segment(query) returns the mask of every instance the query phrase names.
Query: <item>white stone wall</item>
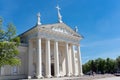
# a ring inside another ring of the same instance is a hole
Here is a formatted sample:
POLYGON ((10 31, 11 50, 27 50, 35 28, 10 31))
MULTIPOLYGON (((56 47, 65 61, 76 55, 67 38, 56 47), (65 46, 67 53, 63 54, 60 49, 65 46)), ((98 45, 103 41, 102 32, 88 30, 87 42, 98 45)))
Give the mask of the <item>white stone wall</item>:
POLYGON ((1 68, 1 75, 4 76, 8 76, 12 75, 10 76, 15 75, 26 75, 27 73, 27 53, 28 55, 27 51, 27 47, 18 46, 20 47, 18 47, 19 53, 18 57, 19 57, 21 61, 21 65, 19 66, 12 66, 6 65, 1 68))

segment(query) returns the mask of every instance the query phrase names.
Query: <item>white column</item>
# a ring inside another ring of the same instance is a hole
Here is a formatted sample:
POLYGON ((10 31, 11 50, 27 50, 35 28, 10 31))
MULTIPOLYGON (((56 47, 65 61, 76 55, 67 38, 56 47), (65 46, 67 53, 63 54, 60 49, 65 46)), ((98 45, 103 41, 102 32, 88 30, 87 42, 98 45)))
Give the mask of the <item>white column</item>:
POLYGON ((77 46, 78 51, 77 49, 78 59, 78 75, 81 75, 79 76, 83 75, 82 68, 82 63, 81 56, 80 45, 77 46))
POLYGON ((66 76, 70 76, 70 69, 69 62, 69 58, 68 47, 68 43, 65 44, 66 51, 65 55, 66 61, 66 76))
POLYGON ((50 40, 48 38, 46 41, 46 77, 49 77, 50 79, 51 75, 51 62, 50 49, 50 40))
POLYGON ((58 46, 58 42, 56 40, 54 43, 54 65, 55 73, 55 77, 59 77, 60 76, 59 71, 59 59, 58 46))
POLYGON ((37 67, 36 72, 36 77, 38 78, 42 78, 42 59, 41 46, 41 39, 39 39, 41 38, 37 39, 37 60, 36 69, 37 67))
POLYGON ((74 49, 73 45, 71 45, 71 49, 72 57, 72 65, 73 75, 76 76, 77 76, 76 68, 76 64, 75 57, 74 49))
POLYGON ((29 42, 29 46, 28 50, 29 48, 28 59, 28 78, 31 78, 32 76, 32 70, 31 70, 33 65, 32 64, 32 59, 31 61, 32 57, 32 43, 30 39, 29 42))

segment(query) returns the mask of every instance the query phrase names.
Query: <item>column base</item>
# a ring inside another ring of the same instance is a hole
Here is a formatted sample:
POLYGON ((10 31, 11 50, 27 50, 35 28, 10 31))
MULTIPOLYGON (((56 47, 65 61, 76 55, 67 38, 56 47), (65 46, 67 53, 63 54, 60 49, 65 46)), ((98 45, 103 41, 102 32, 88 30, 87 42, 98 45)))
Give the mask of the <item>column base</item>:
POLYGON ((82 76, 85 74, 81 73, 78 75, 82 76))
POLYGON ((79 73, 78 76, 83 76, 84 74, 83 73, 79 73))
POLYGON ((49 75, 44 76, 47 78, 51 78, 53 76, 49 75))
POLYGON ((42 77, 44 76, 40 75, 35 77, 38 79, 44 78, 42 77))
POLYGON ((55 77, 57 77, 57 78, 61 76, 58 74, 56 74, 55 77))
POLYGON ((31 79, 33 77, 29 76, 28 75, 28 79, 31 79))
POLYGON ((65 75, 68 77, 70 77, 72 75, 69 73, 65 75))
POLYGON ((74 73, 73 76, 75 76, 75 77, 79 75, 76 73, 74 73))

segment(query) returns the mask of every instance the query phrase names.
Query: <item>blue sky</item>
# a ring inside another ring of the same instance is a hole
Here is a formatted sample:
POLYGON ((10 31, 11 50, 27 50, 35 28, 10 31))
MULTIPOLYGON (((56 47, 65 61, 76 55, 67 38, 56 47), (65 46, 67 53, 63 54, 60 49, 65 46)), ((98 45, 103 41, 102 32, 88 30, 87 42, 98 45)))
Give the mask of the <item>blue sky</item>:
POLYGON ((0 0, 0 17, 1 15, 4 19, 4 26, 6 26, 8 22, 13 22, 15 25, 17 29, 17 34, 19 34, 27 30, 35 25, 37 21, 36 15, 39 11, 41 14, 41 20, 42 24, 48 24, 57 23, 57 14, 56 5, 59 4, 61 8, 61 13, 63 17, 63 22, 68 25, 72 28, 74 29, 74 26, 78 26, 79 30, 79 33, 83 35, 85 37, 84 38, 81 42, 81 50, 83 63, 91 59, 95 59, 99 57, 104 58, 105 58, 109 57, 114 59, 118 56, 120 56, 120 0, 57 0, 59 1, 55 0, 0 0))

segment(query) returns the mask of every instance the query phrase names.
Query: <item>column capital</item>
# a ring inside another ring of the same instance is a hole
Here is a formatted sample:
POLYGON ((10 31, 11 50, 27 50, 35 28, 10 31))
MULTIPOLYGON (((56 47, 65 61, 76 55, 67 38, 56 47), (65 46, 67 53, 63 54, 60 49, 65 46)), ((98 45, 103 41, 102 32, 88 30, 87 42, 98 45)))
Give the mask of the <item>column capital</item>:
POLYGON ((59 42, 59 40, 55 39, 54 38, 54 42, 59 42))
POLYGON ((35 39, 41 39, 43 37, 38 37, 35 39))
POLYGON ((69 44, 69 42, 65 42, 65 44, 69 44))
POLYGON ((73 45, 78 45, 76 44, 69 42, 65 42, 66 44, 73 45))
POLYGON ((45 38, 45 40, 50 40, 48 41, 52 40, 49 38, 45 38))
POLYGON ((74 46, 74 44, 73 43, 69 43, 70 46, 74 46))
POLYGON ((76 46, 80 46, 80 44, 73 44, 76 46))

